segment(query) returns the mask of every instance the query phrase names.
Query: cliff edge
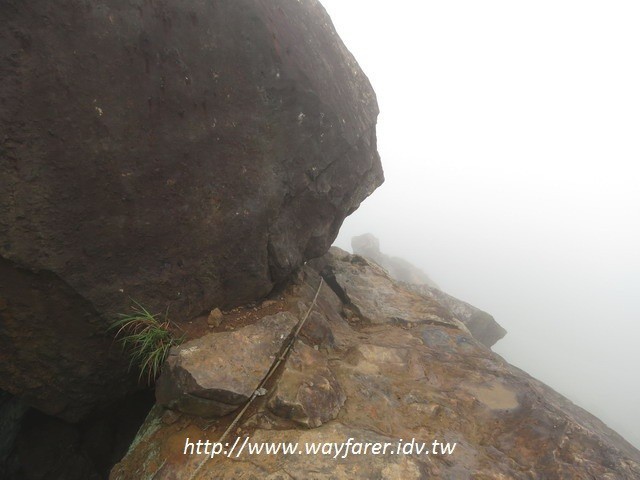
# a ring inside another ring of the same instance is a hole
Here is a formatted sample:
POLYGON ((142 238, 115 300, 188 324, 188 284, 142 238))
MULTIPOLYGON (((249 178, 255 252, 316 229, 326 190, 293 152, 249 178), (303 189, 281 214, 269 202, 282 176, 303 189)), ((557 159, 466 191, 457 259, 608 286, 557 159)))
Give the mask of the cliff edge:
POLYGON ((459 320, 463 322, 477 340, 489 347, 493 346, 496 342, 505 336, 507 332, 490 314, 472 305, 442 291, 440 287, 421 270, 402 258, 389 256, 381 252, 379 241, 374 235, 367 233, 352 238, 351 243, 353 252, 374 262, 387 271, 390 276, 396 280, 403 282, 407 288, 421 295, 436 299, 440 303, 451 311, 459 320))
MULTIPOLYGON (((182 358, 184 373, 209 384, 199 397, 211 404, 230 399, 230 392, 239 390, 237 383, 229 385, 227 372, 252 363, 242 349, 226 356, 213 375, 202 361, 188 367, 188 358, 213 341, 224 345, 224 335, 252 338, 258 326, 278 316, 292 329, 311 307, 312 312, 284 363, 245 413, 238 417, 239 410, 220 418, 203 418, 157 405, 151 412, 125 458, 112 471, 110 480, 215 478, 326 479, 380 478, 401 480, 426 478, 473 479, 637 479, 640 475, 640 453, 606 425, 548 387, 508 364, 479 341, 436 299, 419 296, 388 276, 383 269, 361 257, 332 248, 329 254, 308 264, 296 281, 279 299, 279 312, 263 316, 257 313, 253 327, 228 325, 229 330, 185 344, 174 354, 182 358), (229 452, 232 446, 245 444, 245 450, 230 456, 197 454, 188 442, 216 442, 235 420, 223 450, 229 452), (293 453, 250 454, 246 446, 250 442, 252 447, 263 445, 295 445, 293 453), (382 446, 363 455, 364 444, 382 446), (358 294, 367 286, 372 293, 369 297, 358 294), (320 446, 315 454, 306 452, 310 445, 320 446), (343 449, 338 456, 333 446, 343 449)), ((266 334, 263 348, 272 350, 270 362, 276 360, 278 348, 266 334)))

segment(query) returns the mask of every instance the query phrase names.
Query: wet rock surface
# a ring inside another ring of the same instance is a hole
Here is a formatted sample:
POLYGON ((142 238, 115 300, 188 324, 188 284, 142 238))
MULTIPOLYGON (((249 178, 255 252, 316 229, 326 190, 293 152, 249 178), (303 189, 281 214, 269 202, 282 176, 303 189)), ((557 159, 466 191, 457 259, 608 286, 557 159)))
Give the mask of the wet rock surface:
POLYGON ((265 376, 283 348, 284 344, 297 322, 297 318, 288 312, 265 317, 256 323, 232 332, 211 333, 198 339, 187 342, 171 351, 165 363, 161 375, 156 384, 156 396, 159 404, 185 413, 207 417, 220 417, 232 412, 248 400, 265 376))
POLYGON ((406 284, 406 288, 412 291, 436 300, 450 310, 454 316, 464 324, 478 341, 489 347, 493 346, 496 342, 505 336, 507 332, 490 314, 450 295, 436 288, 431 287, 427 285, 406 284))
POLYGON ((399 283, 394 281, 387 272, 378 265, 358 255, 351 255, 335 247, 331 247, 335 256, 325 256, 321 259, 313 260, 310 264, 320 270, 329 285, 334 288, 349 310, 365 321, 378 324, 391 323, 405 324, 434 323, 457 329, 466 329, 464 325, 437 301, 433 301, 402 287, 399 283))
POLYGON ((507 332, 491 315, 442 291, 426 274, 405 260, 395 257, 391 257, 381 252, 378 238, 368 233, 359 236, 353 237, 351 241, 353 252, 364 257, 380 266, 394 279, 406 283, 405 287, 412 292, 434 299, 449 310, 454 316, 465 325, 477 340, 489 347, 505 336, 507 332))
POLYGON ((0 255, 5 271, 29 273, 31 287, 16 291, 0 289, 0 304, 7 306, 8 324, 22 326, 29 336, 12 327, 0 329, 0 386, 46 412, 71 420, 79 419, 132 390, 125 380, 127 363, 113 358, 103 327, 115 314, 128 312, 131 297, 156 312, 170 311, 173 320, 185 321, 218 307, 225 308, 260 299, 307 259, 324 253, 334 239, 342 222, 383 180, 374 134, 378 107, 369 82, 336 33, 323 7, 316 1, 261 0, 132 2, 7 0, 0 3, 0 132, 0 255), (79 346, 51 352, 61 344, 79 346), (55 289, 63 301, 48 294, 55 289))
MULTIPOLYGON (((636 479, 640 477, 640 453, 606 425, 548 387, 508 364, 464 329, 455 327, 445 316, 438 322, 396 322, 385 315, 387 295, 368 308, 379 311, 374 321, 354 313, 351 305, 342 301, 344 289, 338 285, 335 291, 325 285, 320 292, 315 312, 323 316, 334 337, 334 344, 316 348, 301 336, 295 348, 300 358, 290 357, 280 375, 244 417, 227 441, 248 436, 251 442, 296 442, 303 448, 304 442, 380 442, 396 446, 399 440, 425 442, 431 450, 434 440, 456 445, 452 454, 390 452, 342 456, 324 455, 242 455, 237 458, 214 457, 201 467, 197 478, 348 479, 359 478, 411 479, 434 478, 465 479, 636 479), (272 413, 270 401, 280 391, 296 391, 287 386, 287 371, 295 375, 295 386, 304 384, 299 378, 316 376, 318 369, 330 371, 346 397, 335 418, 313 429, 272 413)), ((165 411, 157 406, 151 413, 127 456, 111 471, 111 480, 135 478, 190 479, 205 457, 183 454, 186 438, 217 441, 229 422, 224 419, 209 424, 185 414, 163 423, 165 411)), ((309 306, 320 280, 317 268, 330 278, 327 264, 342 273, 346 285, 369 283, 371 290, 379 287, 381 280, 361 266, 359 258, 336 250, 305 268, 302 280, 285 293, 289 310, 299 316, 299 310, 309 306)), ((431 299, 420 296, 423 305, 414 305, 407 315, 435 308, 431 299)), ((392 283, 403 296, 403 284, 392 283)))
POLYGON ((346 398, 342 389, 329 367, 326 355, 302 343, 298 343, 289 357, 284 369, 267 403, 269 410, 278 416, 292 420, 301 425, 309 427, 317 427, 335 418, 338 414, 346 398))

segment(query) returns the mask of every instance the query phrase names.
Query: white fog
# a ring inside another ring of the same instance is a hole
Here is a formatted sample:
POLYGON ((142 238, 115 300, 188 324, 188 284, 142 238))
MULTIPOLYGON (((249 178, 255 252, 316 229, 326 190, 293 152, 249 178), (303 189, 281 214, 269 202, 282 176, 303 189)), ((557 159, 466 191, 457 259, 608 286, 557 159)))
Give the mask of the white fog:
POLYGON ((369 232, 380 238, 382 252, 404 258, 424 270, 443 290, 489 312, 509 333, 493 347, 494 351, 591 412, 640 448, 639 320, 640 258, 640 62, 640 7, 636 2, 554 1, 522 2, 322 0, 343 40, 370 79, 380 102, 378 140, 386 181, 344 224, 335 245, 350 250, 350 237, 369 232))

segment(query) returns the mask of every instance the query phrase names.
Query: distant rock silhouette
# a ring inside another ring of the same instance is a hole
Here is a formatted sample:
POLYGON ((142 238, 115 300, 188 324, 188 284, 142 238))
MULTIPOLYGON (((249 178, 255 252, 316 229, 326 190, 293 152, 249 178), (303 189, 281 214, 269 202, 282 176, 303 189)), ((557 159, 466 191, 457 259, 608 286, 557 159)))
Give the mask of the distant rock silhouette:
POLYGON ((381 252, 378 238, 370 233, 366 233, 352 238, 351 243, 353 253, 363 256, 375 262, 389 272, 394 279, 414 284, 422 284, 436 288, 440 288, 427 274, 404 259, 397 257, 392 257, 381 252))

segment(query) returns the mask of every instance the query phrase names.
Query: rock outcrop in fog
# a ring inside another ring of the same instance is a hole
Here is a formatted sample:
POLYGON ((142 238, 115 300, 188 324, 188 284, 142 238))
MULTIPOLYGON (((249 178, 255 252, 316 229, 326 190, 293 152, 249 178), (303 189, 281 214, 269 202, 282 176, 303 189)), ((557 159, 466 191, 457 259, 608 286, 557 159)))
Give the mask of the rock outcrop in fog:
POLYGON ((3 82, 0 91, 0 205, 0 387, 47 413, 74 421, 124 395, 136 384, 125 377, 126 365, 102 331, 114 314, 128 312, 133 299, 180 322, 216 307, 230 307, 265 296, 306 260, 323 254, 333 241, 344 218, 384 180, 374 136, 378 106, 369 82, 335 32, 326 12, 318 2, 243 0, 212 2, 83 1, 5 0, 0 5, 0 74, 3 82))
MULTIPOLYGON (((640 453, 603 423, 546 386, 513 367, 474 338, 443 304, 432 298, 416 299, 406 285, 392 280, 382 269, 362 258, 334 248, 325 256, 308 264, 297 282, 283 294, 282 311, 301 317, 311 304, 322 273, 327 283, 321 288, 313 322, 305 325, 281 375, 266 385, 264 394, 251 408, 227 440, 231 445, 238 436, 254 442, 297 442, 302 450, 305 442, 387 442, 395 447, 399 440, 425 442, 432 448, 433 441, 456 443, 453 454, 373 454, 332 457, 301 454, 218 456, 203 463, 208 456, 184 454, 186 439, 216 442, 235 414, 216 420, 206 420, 154 406, 126 458, 112 470, 111 480, 126 480, 135 478, 188 479, 200 467, 196 478, 351 479, 389 478, 401 480, 426 478, 591 479, 637 479, 640 475, 640 453), (390 283, 396 295, 381 294, 378 298, 347 296, 355 284, 376 292, 383 283, 390 283)), ((217 375, 237 369, 233 355, 217 375)))
POLYGON ((352 238, 351 243, 353 253, 363 256, 373 261, 389 272, 392 278, 402 281, 414 284, 425 285, 435 288, 440 287, 424 272, 404 259, 387 255, 381 252, 379 241, 375 236, 369 233, 366 233, 352 238))
MULTIPOLYGON (((396 257, 388 256, 380 251, 379 240, 373 235, 368 233, 359 236, 353 237, 351 242, 354 253, 361 255, 374 262, 387 271, 392 278, 405 283, 405 287, 412 292, 434 299, 440 304, 444 306, 460 321, 467 327, 477 340, 490 347, 507 334, 506 330, 500 325, 495 320, 491 315, 442 291, 426 274, 406 260, 396 257)), ((360 295, 368 295, 373 298, 379 295, 380 290, 369 292, 365 289, 360 291, 360 295)))

